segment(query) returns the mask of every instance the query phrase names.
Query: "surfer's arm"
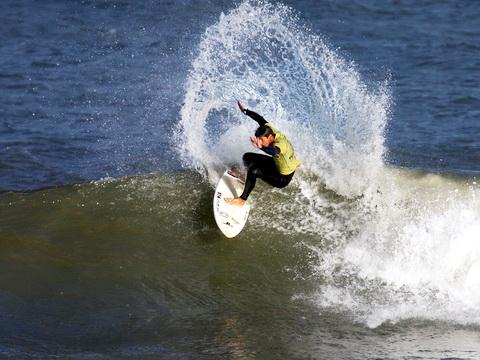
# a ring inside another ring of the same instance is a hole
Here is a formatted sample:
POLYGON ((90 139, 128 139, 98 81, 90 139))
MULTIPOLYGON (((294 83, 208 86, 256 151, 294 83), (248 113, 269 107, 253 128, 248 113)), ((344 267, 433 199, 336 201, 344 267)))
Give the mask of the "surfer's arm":
POLYGON ((262 116, 255 112, 247 109, 246 109, 242 112, 254 120, 261 126, 265 125, 267 122, 262 116))
POLYGON ((240 109, 244 114, 248 116, 254 120, 261 126, 265 125, 267 122, 262 116, 255 112, 247 109, 244 104, 240 101, 237 101, 237 103, 240 109))

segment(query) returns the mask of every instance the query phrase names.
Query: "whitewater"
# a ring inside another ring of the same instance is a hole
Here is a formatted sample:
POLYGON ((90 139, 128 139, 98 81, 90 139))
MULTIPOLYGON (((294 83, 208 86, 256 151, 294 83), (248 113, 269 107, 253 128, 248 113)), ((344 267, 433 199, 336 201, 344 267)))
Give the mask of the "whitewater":
POLYGON ((185 167, 194 169, 213 185, 225 167, 240 164, 242 153, 252 150, 248 140, 256 124, 237 110, 235 100, 240 99, 288 135, 303 165, 297 172, 289 189, 279 191, 265 188, 253 192, 254 208, 250 220, 253 227, 266 227, 281 233, 305 236, 298 245, 309 249, 313 255, 310 261, 312 277, 319 280, 315 291, 298 293, 292 298, 314 303, 320 313, 325 310, 349 314, 356 321, 374 328, 388 322, 394 323, 411 318, 467 324, 480 325, 480 207, 478 184, 473 177, 444 175, 399 168, 390 164, 384 137, 396 104, 390 85, 393 80, 388 72, 380 83, 371 80, 343 53, 302 22, 296 12, 287 6, 246 0, 207 28, 201 39, 185 85, 185 97, 175 135, 178 152, 185 167), (264 209, 264 200, 255 207, 255 199, 267 200, 269 209, 264 209))

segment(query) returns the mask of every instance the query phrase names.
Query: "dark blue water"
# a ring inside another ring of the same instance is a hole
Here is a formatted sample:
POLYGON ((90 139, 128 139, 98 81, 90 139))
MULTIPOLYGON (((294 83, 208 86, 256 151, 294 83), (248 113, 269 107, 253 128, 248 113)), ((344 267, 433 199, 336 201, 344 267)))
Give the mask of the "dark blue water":
MULTIPOLYGON (((225 12, 234 7, 234 3, 221 1, 142 2, 88 1, 66 2, 3 1, 0 5, 0 86, 2 94, 0 101, 0 190, 27 190, 100 178, 178 169, 180 165, 170 139, 184 97, 184 83, 201 34, 225 12)), ((476 173, 480 172, 479 114, 480 110, 480 4, 475 1, 418 2, 350 1, 326 2, 295 1, 288 4, 297 11, 301 21, 324 38, 346 58, 356 64, 366 83, 390 77, 394 103, 386 136, 388 150, 387 163, 439 172, 476 173)))
POLYGON ((178 168, 171 150, 169 132, 177 117, 183 94, 182 84, 188 70, 190 53, 212 15, 193 2, 174 3, 154 2, 67 2, 4 1, 0 5, 1 23, 0 84, 2 93, 1 106, 1 124, 0 189, 5 190, 23 190, 112 176, 178 168))

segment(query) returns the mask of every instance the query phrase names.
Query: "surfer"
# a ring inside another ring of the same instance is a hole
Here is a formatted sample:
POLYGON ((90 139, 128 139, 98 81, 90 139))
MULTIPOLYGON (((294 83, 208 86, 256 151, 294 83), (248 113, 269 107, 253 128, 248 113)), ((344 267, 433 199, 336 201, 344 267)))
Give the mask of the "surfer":
MULTIPOLYGON (((253 111, 247 109, 241 101, 237 101, 238 106, 243 113, 257 122, 259 126, 254 135, 250 139, 253 145, 269 155, 248 152, 243 155, 243 161, 247 169, 248 169, 243 192, 239 197, 224 199, 227 203, 240 206, 244 205, 248 197, 256 184, 256 179, 259 178, 271 185, 278 188, 286 187, 290 182, 294 174, 296 169, 301 163, 295 157, 294 151, 292 146, 283 133, 276 129, 260 115, 253 111)), ((238 177, 238 170, 232 169, 238 177)))

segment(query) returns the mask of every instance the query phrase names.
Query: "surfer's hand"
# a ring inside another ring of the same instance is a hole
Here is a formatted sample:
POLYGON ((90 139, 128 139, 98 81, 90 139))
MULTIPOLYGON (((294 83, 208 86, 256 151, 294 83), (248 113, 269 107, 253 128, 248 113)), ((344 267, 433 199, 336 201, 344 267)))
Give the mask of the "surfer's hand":
POLYGON ((245 108, 246 109, 244 104, 239 100, 237 100, 238 107, 239 107, 242 112, 245 112, 245 108))
POLYGON ((251 136, 250 139, 251 142, 255 147, 260 148, 261 148, 261 145, 259 143, 259 139, 257 137, 253 136, 251 136))

